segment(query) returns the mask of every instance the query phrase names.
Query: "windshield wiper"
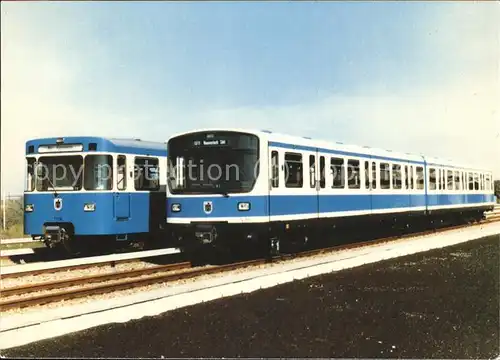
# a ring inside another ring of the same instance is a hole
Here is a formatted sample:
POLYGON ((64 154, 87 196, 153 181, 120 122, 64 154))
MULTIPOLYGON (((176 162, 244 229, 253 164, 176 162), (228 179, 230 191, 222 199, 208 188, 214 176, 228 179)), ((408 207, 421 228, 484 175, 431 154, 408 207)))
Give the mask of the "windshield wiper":
POLYGON ((49 184, 52 188, 54 192, 53 194, 55 198, 56 196, 57 198, 58 194, 54 184, 52 182, 48 176, 47 179, 49 183, 49 184))
POLYGON ((52 188, 54 192, 53 194, 55 198, 56 196, 57 198, 58 194, 54 184, 52 182, 49 175, 48 177, 47 175, 47 179, 49 183, 49 184, 52 188))

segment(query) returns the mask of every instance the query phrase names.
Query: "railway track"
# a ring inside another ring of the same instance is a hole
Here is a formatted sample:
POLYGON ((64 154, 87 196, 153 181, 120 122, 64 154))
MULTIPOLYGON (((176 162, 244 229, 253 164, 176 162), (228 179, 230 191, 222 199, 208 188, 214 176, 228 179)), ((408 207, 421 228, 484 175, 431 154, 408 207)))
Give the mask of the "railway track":
POLYGON ((23 285, 14 287, 9 287, 2 289, 2 298, 8 297, 19 296, 14 298, 0 301, 0 310, 3 311, 31 306, 41 305, 64 300, 68 300, 117 291, 142 287, 148 285, 195 278, 204 275, 216 274, 259 265, 274 263, 300 257, 309 257, 324 253, 339 251, 367 246, 374 246, 390 242, 404 241, 404 239, 439 233, 500 221, 500 218, 495 217, 478 223, 441 228, 359 242, 306 251, 294 254, 288 254, 267 258, 257 259, 222 265, 211 266, 200 268, 192 268, 189 262, 161 265, 149 268, 123 271, 34 284, 23 285), (33 296, 23 296, 30 293, 53 290, 65 288, 68 290, 46 293, 33 296))
POLYGON ((27 276, 33 276, 43 274, 54 273, 58 272, 76 270, 81 270, 96 267, 96 268, 107 267, 113 268, 118 264, 132 263, 141 261, 138 259, 125 259, 123 260, 116 260, 105 262, 99 262, 86 264, 76 265, 70 265, 52 268, 30 270, 23 272, 17 272, 11 273, 1 274, 1 279, 6 279, 22 277, 27 276))
MULTIPOLYGON (((50 249, 42 245, 43 246, 29 247, 22 247, 3 249, 0 250, 0 261, 2 261, 2 265, 13 266, 18 265, 42 263, 66 261, 73 259, 84 259, 89 257, 104 256, 101 254, 70 256, 64 253, 54 252, 54 249, 50 249)), ((106 255, 110 255, 136 253, 149 250, 126 249, 128 250, 116 251, 106 255)))
POLYGON ((158 250, 141 251, 119 254, 106 255, 72 259, 66 260, 60 260, 43 263, 26 264, 6 267, 2 268, 0 276, 3 279, 15 278, 23 276, 30 276, 65 271, 78 270, 90 268, 94 267, 98 268, 103 267, 114 267, 119 264, 138 262, 146 258, 162 257, 166 255, 170 256, 179 254, 179 249, 162 249, 158 250))
POLYGON ((2 290, 2 296, 6 297, 8 296, 19 295, 33 292, 63 288, 67 288, 75 286, 125 278, 133 278, 157 273, 191 268, 191 262, 183 262, 157 266, 149 268, 128 270, 110 273, 85 276, 80 277, 54 281, 23 285, 7 288, 2 290))

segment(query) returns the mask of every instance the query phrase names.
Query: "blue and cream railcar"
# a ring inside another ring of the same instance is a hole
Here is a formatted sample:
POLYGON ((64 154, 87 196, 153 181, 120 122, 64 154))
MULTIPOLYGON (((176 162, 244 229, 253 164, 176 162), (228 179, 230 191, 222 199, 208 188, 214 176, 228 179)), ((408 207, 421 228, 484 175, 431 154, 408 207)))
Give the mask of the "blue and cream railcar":
POLYGON ((97 242, 97 246, 113 245, 118 241, 144 241, 164 232, 165 224, 165 207, 167 155, 165 144, 131 139, 115 139, 99 137, 65 137, 63 138, 47 138, 31 140, 26 143, 26 186, 24 196, 24 233, 43 240, 48 247, 62 245, 70 252, 81 252, 97 242))
POLYGON ((483 217, 484 211, 493 209, 495 203, 493 175, 491 171, 483 170, 466 166, 459 165, 452 161, 435 158, 426 157, 426 205, 428 215, 432 218, 442 218, 444 213, 467 220, 478 220, 483 217))
POLYGON ((434 161, 429 168, 426 157, 370 148, 313 140, 309 138, 288 136, 265 131, 210 129, 180 134, 168 140, 169 165, 170 169, 167 194, 167 221, 182 244, 187 247, 204 243, 240 246, 242 241, 270 239, 276 244, 281 240, 306 241, 312 233, 348 223, 364 226, 363 221, 371 221, 393 223, 397 221, 408 223, 415 220, 427 219, 429 215, 447 214, 454 209, 460 214, 479 216, 494 205, 491 172, 455 167, 442 161, 434 161), (462 186, 455 188, 455 177, 439 193, 433 189, 434 171, 438 169, 462 172, 462 186))

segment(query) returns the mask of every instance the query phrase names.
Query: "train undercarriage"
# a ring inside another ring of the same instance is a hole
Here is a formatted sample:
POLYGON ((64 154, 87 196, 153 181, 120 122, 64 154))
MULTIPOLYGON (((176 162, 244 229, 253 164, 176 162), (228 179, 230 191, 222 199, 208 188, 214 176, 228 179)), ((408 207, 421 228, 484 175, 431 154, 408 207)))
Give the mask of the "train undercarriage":
POLYGON ((44 243, 46 247, 71 256, 112 253, 118 250, 131 248, 139 250, 157 249, 165 246, 166 233, 164 229, 153 233, 127 234, 111 235, 75 235, 74 228, 71 223, 49 223, 44 226, 44 234, 32 238, 38 239, 44 243))
POLYGON ((341 245, 349 242, 364 241, 369 239, 428 230, 449 226, 479 222, 485 218, 484 211, 489 210, 484 208, 423 212, 383 215, 356 216, 322 219, 301 220, 255 224, 233 224, 226 222, 203 222, 187 224, 169 224, 172 235, 183 252, 197 258, 201 256, 206 257, 210 254, 217 257, 221 254, 238 257, 249 255, 276 255, 280 253, 293 253, 315 247, 341 245))

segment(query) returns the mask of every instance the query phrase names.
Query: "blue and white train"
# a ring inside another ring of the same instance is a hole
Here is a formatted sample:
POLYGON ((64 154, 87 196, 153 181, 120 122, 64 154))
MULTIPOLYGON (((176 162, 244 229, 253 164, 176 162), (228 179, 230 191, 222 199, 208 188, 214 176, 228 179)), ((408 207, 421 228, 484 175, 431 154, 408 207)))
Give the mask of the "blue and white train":
POLYGON ((99 137, 64 137, 29 140, 26 144, 26 186, 24 196, 24 233, 40 239, 49 247, 61 247, 72 253, 78 253, 94 245, 102 247, 106 244, 112 246, 119 242, 143 242, 156 238, 161 238, 165 230, 165 211, 167 153, 165 143, 144 142, 138 139, 114 139, 99 137))
POLYGON ((492 172, 457 165, 452 162, 421 156, 279 134, 268 131, 253 131, 234 129, 208 129, 184 133, 171 137, 168 142, 169 166, 167 193, 167 223, 182 248, 192 249, 204 244, 238 247, 252 241, 262 245, 270 238, 272 247, 277 248, 281 242, 307 241, 312 233, 332 234, 332 228, 348 223, 358 226, 397 222, 408 226, 417 221, 468 220, 481 218, 484 212, 494 207, 492 172))

